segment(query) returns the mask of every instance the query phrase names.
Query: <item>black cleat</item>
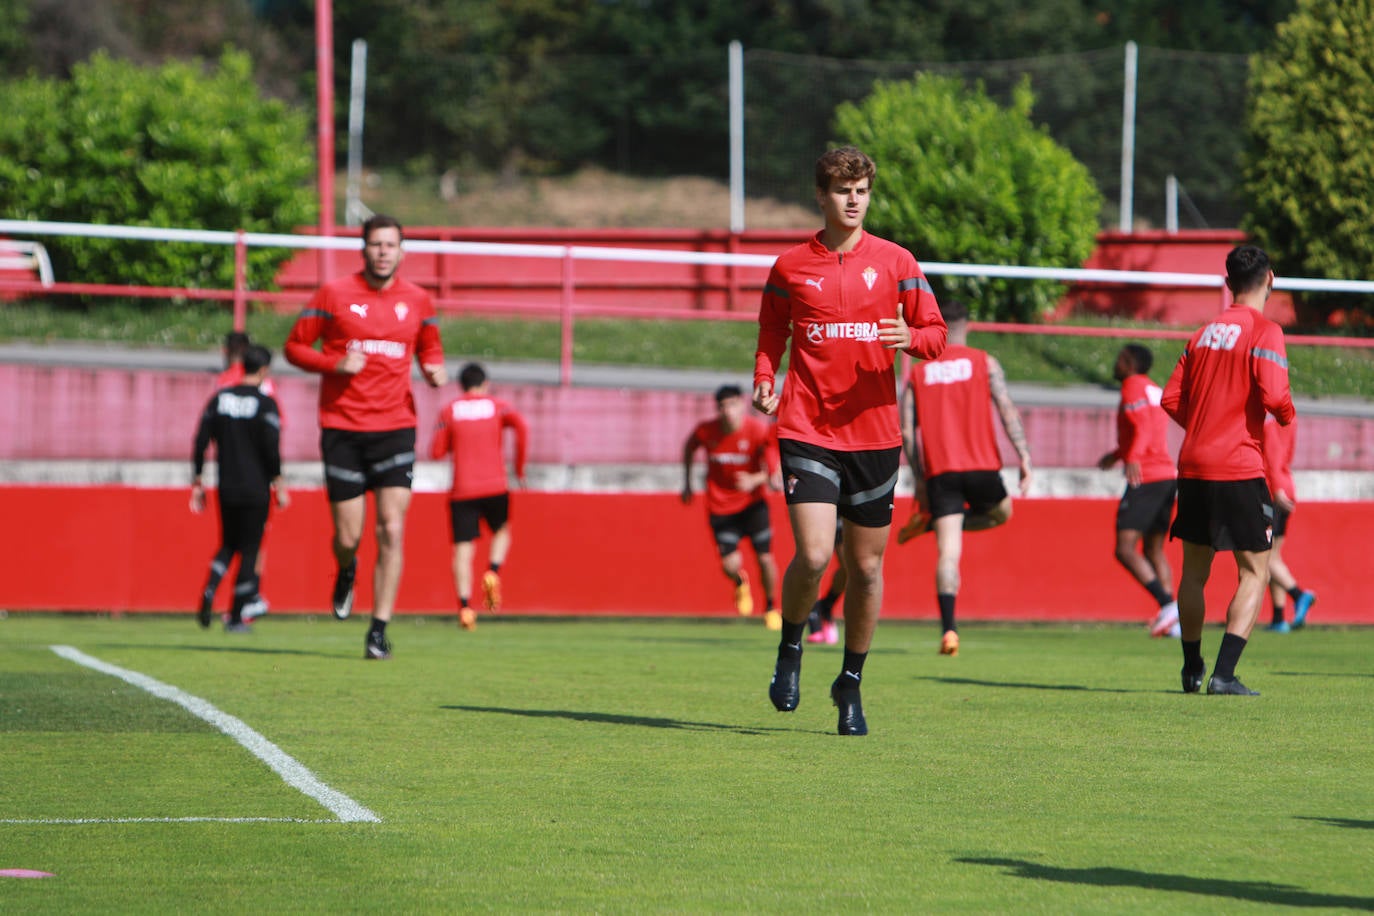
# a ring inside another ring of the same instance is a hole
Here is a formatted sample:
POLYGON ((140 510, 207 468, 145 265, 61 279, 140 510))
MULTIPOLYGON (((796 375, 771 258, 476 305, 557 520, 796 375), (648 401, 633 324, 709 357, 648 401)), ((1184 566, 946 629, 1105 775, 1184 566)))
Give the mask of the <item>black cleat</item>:
POLYGON ((338 569, 333 589, 332 602, 332 608, 335 617, 340 620, 347 619, 351 613, 354 597, 354 589, 357 567, 356 556, 347 567, 338 569))
POLYGON ((212 620, 212 596, 203 596, 200 603, 197 614, 197 620, 201 628, 206 629, 210 627, 212 620))
POLYGON ((779 648, 775 671, 769 687, 769 697, 777 710, 786 712, 795 710, 799 703, 799 679, 802 653, 800 646, 783 645, 779 648))
POLYGON ((378 631, 369 631, 365 641, 365 650, 364 659, 369 660, 385 660, 391 658, 391 645, 382 632, 378 631))
POLYGON ((1250 689, 1240 682, 1238 678, 1222 678, 1214 675, 1207 683, 1207 695, 1260 696, 1259 692, 1250 689))
POLYGON ((868 734, 868 730, 862 707, 859 681, 847 673, 843 673, 832 683, 831 690, 832 701, 839 711, 838 724, 838 734, 860 736, 868 734))
POLYGON ((1182 689, 1184 693, 1198 693, 1202 687, 1206 672, 1205 666, 1201 666, 1194 671, 1190 671, 1186 665, 1181 671, 1182 689))

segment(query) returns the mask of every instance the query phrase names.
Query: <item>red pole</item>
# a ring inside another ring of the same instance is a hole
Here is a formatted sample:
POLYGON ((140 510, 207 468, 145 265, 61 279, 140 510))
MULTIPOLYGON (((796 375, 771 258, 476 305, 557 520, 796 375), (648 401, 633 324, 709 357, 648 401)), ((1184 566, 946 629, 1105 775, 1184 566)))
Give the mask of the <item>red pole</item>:
POLYGON ((236 234, 235 251, 234 285, 233 308, 233 327, 235 331, 244 332, 246 328, 246 245, 244 230, 239 229, 236 234))
POLYGON ((560 305, 561 319, 560 376, 560 383, 564 388, 571 386, 571 377, 573 357, 573 331, 574 265, 571 248, 565 248, 562 263, 562 288, 560 305))
MULTIPOLYGON (((334 130, 332 0, 316 0, 317 109, 317 124, 318 188, 320 200, 319 219, 319 232, 322 237, 333 236, 335 218, 334 187, 334 130)), ((320 282, 326 282, 332 278, 332 252, 322 248, 319 253, 319 266, 320 282)))

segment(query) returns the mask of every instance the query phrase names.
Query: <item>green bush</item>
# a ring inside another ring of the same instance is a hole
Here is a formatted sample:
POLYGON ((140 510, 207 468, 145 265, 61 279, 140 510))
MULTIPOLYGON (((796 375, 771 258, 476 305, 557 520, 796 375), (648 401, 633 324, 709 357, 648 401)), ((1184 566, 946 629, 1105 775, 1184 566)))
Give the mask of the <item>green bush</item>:
MULTIPOLYGON (((1281 274, 1333 279, 1365 279, 1374 275, 1374 149, 1369 141, 1374 135, 1374 0, 1300 0, 1297 11, 1280 26, 1273 48, 1252 60, 1248 150, 1244 164, 1245 184, 1251 207, 1242 227, 1272 254, 1281 274)), ((1310 318, 1345 304, 1338 296, 1308 298, 1310 318)))
MULTIPOLYGON (((6 218, 200 229, 284 232, 314 221, 317 203, 310 181, 314 167, 309 117, 259 95, 248 56, 230 50, 213 69, 196 62, 172 62, 156 68, 144 68, 100 54, 75 68, 71 81, 26 78, 5 86, 5 117, 0 119, 0 211, 6 218)), ((232 284, 234 256, 230 246, 46 237, 58 279, 65 281, 224 288, 232 284)), ((289 250, 249 249, 250 283, 267 287, 289 250)))
MULTIPOLYGON (((879 169, 867 224, 874 232, 905 245, 921 260, 1054 267, 1080 267, 1094 248, 1102 199, 1086 168, 1030 120, 1034 97, 1027 81, 1016 88, 1011 106, 1004 109, 988 98, 980 84, 971 90, 958 78, 918 75, 913 81, 877 82, 871 94, 858 105, 842 104, 834 119, 838 135, 872 155, 879 169)), ((1059 282, 951 277, 933 278, 937 294, 964 299, 977 320, 1033 321, 1053 309, 1063 290, 1059 282)))

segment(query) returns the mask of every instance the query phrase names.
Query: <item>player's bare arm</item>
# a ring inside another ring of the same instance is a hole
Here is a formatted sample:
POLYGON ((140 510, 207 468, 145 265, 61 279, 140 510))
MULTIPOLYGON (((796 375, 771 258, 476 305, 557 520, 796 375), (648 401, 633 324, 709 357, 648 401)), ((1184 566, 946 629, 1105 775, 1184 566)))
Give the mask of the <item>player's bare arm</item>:
POLYGON ((691 478, 692 468, 697 447, 697 442, 694 436, 689 436, 684 445, 682 456, 683 484, 680 496, 681 502, 685 505, 690 505, 693 499, 693 492, 691 478))
POLYGON ((991 395, 1005 430, 1018 455, 1020 475, 1020 495, 1025 496, 1029 491, 1032 474, 1030 453, 1019 412, 1010 396, 1004 372, 996 359, 989 355, 988 360, 989 386, 991 395))

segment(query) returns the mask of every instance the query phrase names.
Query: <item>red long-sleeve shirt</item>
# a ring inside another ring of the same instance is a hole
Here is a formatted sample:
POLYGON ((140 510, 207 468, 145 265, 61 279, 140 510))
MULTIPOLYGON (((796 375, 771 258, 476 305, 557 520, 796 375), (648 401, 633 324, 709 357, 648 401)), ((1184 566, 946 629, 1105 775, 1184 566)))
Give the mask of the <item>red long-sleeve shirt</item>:
POLYGON ((1141 483, 1152 483, 1176 478, 1175 464, 1168 451, 1167 436, 1168 417, 1161 405, 1163 390, 1142 373, 1128 376, 1122 383, 1117 417, 1118 445, 1113 456, 1125 463, 1137 463, 1141 467, 1141 483))
POLYGON ((1279 424, 1272 415, 1266 417, 1263 428, 1263 449, 1266 479, 1271 493, 1285 492, 1291 500, 1297 501, 1292 470, 1292 464, 1296 449, 1296 418, 1286 426, 1279 424))
POLYGON ((1262 443, 1265 412, 1272 413, 1281 425, 1291 422, 1295 415, 1289 384, 1285 342, 1280 326, 1246 305, 1236 303, 1194 334, 1171 374, 1162 397, 1162 408, 1185 430, 1178 463, 1179 477, 1219 481, 1264 478, 1262 443))
POLYGON ((762 297, 754 382, 774 381, 789 335, 792 339, 787 379, 781 391, 778 412, 778 438, 800 441, 839 451, 884 449, 901 445, 894 364, 896 351, 885 347, 878 338, 880 319, 902 317, 913 332, 908 354, 923 359, 936 358, 945 347, 946 327, 929 284, 913 254, 895 243, 864 233, 852 250, 840 253, 827 249, 819 231, 813 238, 784 252, 773 265, 762 297))
POLYGON ((766 498, 767 484, 761 484, 751 490, 741 491, 735 487, 735 475, 740 472, 776 471, 779 465, 774 428, 771 424, 756 417, 745 417, 739 429, 729 432, 723 431, 719 417, 703 421, 694 428, 691 441, 698 447, 706 449, 708 462, 706 503, 708 513, 715 515, 729 515, 742 511, 757 500, 766 498))
POLYGON ((441 409, 431 443, 430 456, 436 460, 452 454, 452 480, 450 500, 466 500, 498 495, 509 491, 503 449, 503 431, 508 428, 514 430, 515 444, 514 465, 517 478, 524 478, 527 449, 528 429, 525 420, 506 401, 484 394, 468 391, 441 409))
POLYGON ((360 271, 321 286, 299 316, 284 346, 287 361, 305 370, 322 374, 319 401, 320 424, 322 428, 377 432, 416 427, 416 415, 411 382, 411 362, 416 358, 422 365, 443 363, 443 356, 434 305, 427 291, 398 277, 387 289, 373 289, 360 271), (348 352, 361 352, 367 356, 365 367, 353 376, 336 373, 333 368, 348 352), (320 351, 314 348, 315 341, 323 341, 320 351))

